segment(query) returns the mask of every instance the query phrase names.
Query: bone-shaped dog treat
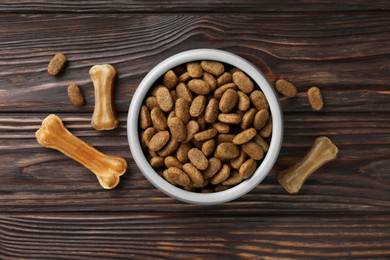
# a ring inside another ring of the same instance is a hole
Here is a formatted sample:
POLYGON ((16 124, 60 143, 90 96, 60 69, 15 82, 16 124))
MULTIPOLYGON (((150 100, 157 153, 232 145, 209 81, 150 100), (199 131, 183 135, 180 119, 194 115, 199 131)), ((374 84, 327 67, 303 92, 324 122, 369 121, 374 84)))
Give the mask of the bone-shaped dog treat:
POLYGON ((58 116, 53 114, 48 116, 43 120, 41 128, 36 133, 36 138, 39 144, 45 147, 55 149, 63 153, 81 164, 93 172, 97 177, 101 186, 106 189, 111 189, 117 186, 119 182, 119 177, 124 174, 127 168, 127 164, 126 160, 120 157, 106 155, 102 153, 75 136, 66 129, 58 116))
POLYGON ((93 82, 94 87, 95 101, 94 111, 92 116, 92 120, 91 125, 97 130, 110 130, 115 128, 118 126, 118 122, 115 110, 113 98, 114 80, 116 75, 116 71, 114 67, 108 64, 104 64, 102 65, 95 65, 90 69, 89 73, 93 82))
POLYGON ((333 144, 329 138, 325 137, 318 137, 315 141, 311 149, 306 155, 303 160, 294 166, 282 172, 278 176, 278 180, 283 187, 291 194, 298 193, 303 184, 310 175, 320 167, 326 163, 337 158, 338 152, 338 148, 333 144))

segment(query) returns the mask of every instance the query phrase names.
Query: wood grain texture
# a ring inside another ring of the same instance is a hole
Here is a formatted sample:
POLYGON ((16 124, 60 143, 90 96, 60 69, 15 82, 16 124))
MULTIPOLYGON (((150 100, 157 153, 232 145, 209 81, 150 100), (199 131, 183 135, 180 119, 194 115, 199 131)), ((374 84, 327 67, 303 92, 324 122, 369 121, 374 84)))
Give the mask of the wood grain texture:
POLYGON ((387 0, 371 2, 356 0, 347 4, 328 0, 326 5, 316 1, 298 1, 294 4, 277 1, 204 1, 189 3, 178 1, 108 1, 76 1, 8 1, 0 2, 0 259, 103 259, 206 258, 244 259, 259 258, 388 258, 390 254, 390 82, 390 8, 387 0), (217 48, 233 52, 247 59, 258 67, 272 83, 281 78, 289 79, 297 86, 299 93, 295 98, 279 98, 284 112, 285 133, 283 145, 278 161, 263 183, 246 195, 232 202, 212 207, 185 204, 168 197, 153 187, 143 176, 132 159, 126 136, 127 110, 136 87, 149 70, 162 60, 178 52, 195 48, 217 48), (57 113, 71 132, 106 153, 125 157, 130 167, 115 190, 103 190, 92 173, 58 152, 38 146, 34 134, 49 113, 57 113), (117 69, 115 101, 120 123, 119 129, 103 132, 93 130, 90 123, 94 103, 93 88, 88 72, 91 65, 111 62, 117 69), (299 161, 310 147, 314 139, 321 135, 328 136, 340 149, 339 158, 320 169, 309 178, 298 195, 288 195, 276 180, 277 173, 299 161), (46 71, 48 60, 58 51, 64 52, 70 61, 60 77, 49 76, 46 71), (80 109, 73 107, 67 99, 66 88, 69 82, 77 82, 84 91, 87 105, 80 109), (325 105, 323 112, 315 112, 310 109, 306 94, 307 88, 317 85, 323 93, 325 105))

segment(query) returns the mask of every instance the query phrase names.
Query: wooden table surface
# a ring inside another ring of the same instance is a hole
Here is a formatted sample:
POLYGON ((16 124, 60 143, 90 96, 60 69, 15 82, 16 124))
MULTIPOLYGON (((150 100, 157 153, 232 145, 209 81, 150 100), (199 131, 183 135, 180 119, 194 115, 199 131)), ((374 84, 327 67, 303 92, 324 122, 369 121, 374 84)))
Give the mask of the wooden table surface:
POLYGON ((350 258, 390 258, 390 2, 355 0, 349 2, 330 0, 325 4, 320 1, 236 1, 228 0, 216 1, 202 0, 189 2, 179 1, 25 1, 8 0, 0 2, 0 259, 91 259, 97 257, 109 259, 188 258, 350 258), (273 85, 278 78, 288 79, 298 87, 299 95, 294 98, 280 98, 284 114, 285 132, 281 153, 276 164, 264 181, 248 194, 232 202, 216 206, 199 206, 182 203, 164 195, 149 183, 136 166, 129 150, 126 133, 126 117, 133 93, 146 73, 159 62, 176 53, 193 48, 217 48, 238 54, 257 66, 273 85), (104 152, 126 158, 129 168, 116 189, 103 190, 91 172, 57 151, 41 147, 33 136, 43 120, 50 113, 58 114, 73 133, 104 152), (276 180, 278 172, 296 163, 307 151, 316 137, 323 135, 330 137, 340 149, 339 158, 319 170, 309 178, 298 195, 288 195, 276 180), (114 99, 121 125, 115 131, 96 132, 90 124, 94 103, 93 87, 88 72, 91 66, 103 63, 113 64, 119 72, 114 99), (48 62, 56 52, 65 52, 69 61, 63 74, 54 78, 46 72, 48 62), (87 105, 80 109, 73 107, 68 100, 66 89, 69 82, 78 82, 85 94, 87 105), (323 91, 325 106, 322 112, 314 112, 308 107, 306 90, 315 85, 323 91))

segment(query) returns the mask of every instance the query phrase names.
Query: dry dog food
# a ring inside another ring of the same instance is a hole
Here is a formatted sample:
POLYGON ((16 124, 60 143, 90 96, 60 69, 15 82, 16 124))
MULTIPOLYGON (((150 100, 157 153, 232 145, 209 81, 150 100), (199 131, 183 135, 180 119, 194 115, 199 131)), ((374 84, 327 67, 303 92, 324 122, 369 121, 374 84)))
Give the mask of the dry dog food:
POLYGON ((57 53, 50 61, 48 65, 48 69, 47 70, 50 75, 55 76, 59 74, 65 65, 66 63, 66 58, 64 54, 62 53, 57 53))
POLYGON ((286 80, 282 79, 279 79, 276 83, 276 90, 281 94, 287 97, 292 97, 296 96, 297 92, 297 90, 295 86, 290 82, 286 80))
POLYGON ((323 101, 321 93, 318 87, 311 87, 308 91, 308 99, 311 106, 314 110, 318 111, 322 109, 323 107, 323 101))
POLYGON ((79 86, 75 83, 71 83, 68 87, 67 90, 69 99, 74 106, 79 107, 83 106, 85 103, 84 95, 83 94, 79 86))
POLYGON ((139 125, 141 129, 141 142, 143 150, 151 165, 160 175, 173 185, 195 192, 215 192, 225 190, 251 177, 267 151, 272 131, 272 119, 267 101, 263 93, 245 73, 226 64, 214 61, 199 61, 186 64, 168 71, 156 85, 149 92, 140 111, 139 125))

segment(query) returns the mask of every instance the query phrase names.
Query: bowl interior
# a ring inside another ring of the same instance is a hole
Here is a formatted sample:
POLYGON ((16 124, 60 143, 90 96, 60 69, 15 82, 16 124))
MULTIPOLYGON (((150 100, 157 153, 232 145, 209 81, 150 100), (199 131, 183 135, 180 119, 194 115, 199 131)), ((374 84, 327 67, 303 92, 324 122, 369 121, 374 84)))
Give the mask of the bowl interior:
POLYGON ((133 96, 128 113, 127 130, 128 140, 131 152, 136 163, 143 174, 153 185, 166 194, 181 201, 190 203, 207 205, 218 204, 233 200, 247 193, 259 184, 270 171, 278 157, 283 137, 283 122, 281 109, 275 92, 263 75, 256 67, 244 59, 234 54, 224 51, 213 49, 195 49, 177 54, 166 59, 154 67, 145 77, 141 82, 133 96), (172 185, 157 174, 147 160, 143 152, 140 144, 138 122, 140 109, 147 93, 157 80, 169 70, 179 65, 192 61, 198 61, 201 60, 213 60, 229 64, 240 69, 248 75, 260 88, 266 97, 269 104, 273 122, 271 139, 268 151, 255 172, 250 178, 233 187, 223 191, 211 193, 199 193, 187 191, 172 185))

